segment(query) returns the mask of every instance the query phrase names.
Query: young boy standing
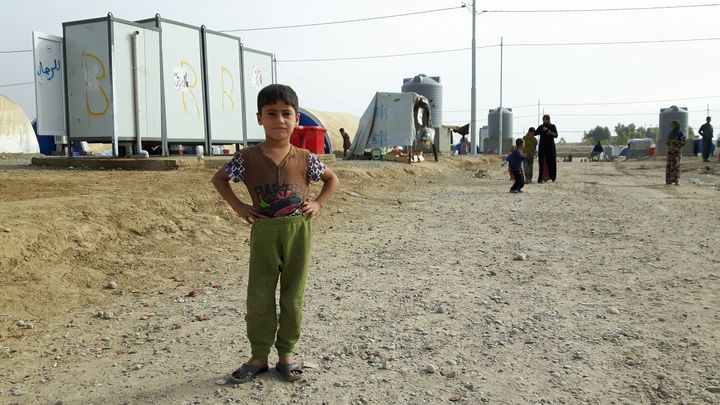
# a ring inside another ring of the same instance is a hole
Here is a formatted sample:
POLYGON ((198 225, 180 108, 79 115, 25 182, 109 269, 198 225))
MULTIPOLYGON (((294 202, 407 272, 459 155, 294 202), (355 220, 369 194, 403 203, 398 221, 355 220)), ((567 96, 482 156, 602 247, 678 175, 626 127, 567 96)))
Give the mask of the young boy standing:
POLYGON ((524 146, 524 141, 521 137, 515 140, 515 150, 508 156, 509 168, 513 175, 515 180, 510 190, 511 193, 523 193, 522 189, 524 186, 524 178, 522 170, 522 162, 524 158, 523 152, 524 146))
POLYGON ((252 357, 228 378, 231 383, 243 383, 251 380, 258 374, 268 371, 268 357, 273 343, 278 353, 279 360, 275 368, 287 382, 301 379, 302 366, 293 361, 292 354, 300 335, 305 285, 308 271, 311 236, 311 218, 319 213, 328 202, 340 182, 335 174, 308 151, 291 146, 289 138, 299 121, 298 97, 290 86, 275 84, 260 90, 257 101, 257 121, 263 126, 266 138, 260 145, 241 150, 213 176, 212 182, 218 192, 233 210, 251 226, 249 270, 246 323, 248 339, 251 345, 252 357), (251 205, 240 200, 230 187, 229 180, 245 183, 252 200, 251 205), (324 183, 321 192, 313 201, 309 200, 309 184, 320 180, 324 183), (279 317, 276 312, 275 294, 278 278, 280 282, 279 317))

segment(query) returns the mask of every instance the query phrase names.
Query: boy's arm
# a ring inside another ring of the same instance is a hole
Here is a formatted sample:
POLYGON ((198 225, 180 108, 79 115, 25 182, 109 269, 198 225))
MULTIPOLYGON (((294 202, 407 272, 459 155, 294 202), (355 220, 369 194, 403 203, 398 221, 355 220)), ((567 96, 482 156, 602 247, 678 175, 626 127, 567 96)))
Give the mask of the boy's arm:
POLYGON ((331 169, 326 167, 321 179, 324 183, 321 191, 314 201, 307 202, 302 209, 303 215, 304 215, 310 218, 319 213, 322 208, 328 203, 332 196, 332 195, 339 185, 339 180, 338 178, 331 169))
POLYGON ((235 212, 249 224, 251 224, 260 216, 252 206, 242 202, 233 191, 229 183, 230 178, 223 168, 221 168, 213 175, 211 182, 220 195, 235 212))

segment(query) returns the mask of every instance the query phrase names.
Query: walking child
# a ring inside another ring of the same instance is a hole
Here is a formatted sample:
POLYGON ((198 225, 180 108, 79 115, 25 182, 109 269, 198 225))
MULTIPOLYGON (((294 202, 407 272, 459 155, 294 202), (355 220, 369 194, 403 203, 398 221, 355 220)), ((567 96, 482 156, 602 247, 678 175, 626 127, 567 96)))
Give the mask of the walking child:
POLYGON ((524 157, 523 151, 524 147, 524 141, 521 137, 515 140, 515 149, 508 157, 509 169, 512 173, 514 180, 514 182, 510 190, 511 193, 523 193, 522 189, 524 186, 524 176, 522 170, 522 164, 524 157))
POLYGON ((319 213, 328 202, 340 182, 335 174, 321 163, 315 155, 306 150, 296 148, 289 143, 290 136, 299 121, 298 97, 290 86, 275 84, 264 88, 259 92, 257 102, 257 121, 264 129, 266 140, 260 145, 242 149, 213 176, 212 182, 218 192, 233 210, 251 226, 249 270, 246 320, 247 334, 251 347, 251 357, 227 379, 233 383, 243 383, 251 380, 258 374, 268 371, 268 357, 273 343, 280 357, 275 367, 285 381, 295 381, 301 378, 302 366, 294 361, 292 354, 300 335, 305 285, 308 271, 311 235, 311 218, 319 213), (236 182, 244 181, 252 200, 251 205, 241 201, 230 187, 229 180, 236 182), (322 190, 314 200, 309 200, 309 184, 323 180, 322 190), (278 279, 280 283, 279 318, 276 312, 276 300, 275 293, 278 279))

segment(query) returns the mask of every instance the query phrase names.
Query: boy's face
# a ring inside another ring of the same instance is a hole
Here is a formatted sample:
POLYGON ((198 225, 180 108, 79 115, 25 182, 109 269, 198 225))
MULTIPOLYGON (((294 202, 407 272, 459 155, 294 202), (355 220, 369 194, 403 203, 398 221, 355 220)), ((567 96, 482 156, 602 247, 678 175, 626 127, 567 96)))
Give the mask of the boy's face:
POLYGON ((289 139, 294 129, 298 124, 300 116, 293 107, 282 101, 278 101, 273 104, 263 106, 261 111, 257 115, 258 123, 263 126, 267 140, 280 141, 285 139, 289 139))

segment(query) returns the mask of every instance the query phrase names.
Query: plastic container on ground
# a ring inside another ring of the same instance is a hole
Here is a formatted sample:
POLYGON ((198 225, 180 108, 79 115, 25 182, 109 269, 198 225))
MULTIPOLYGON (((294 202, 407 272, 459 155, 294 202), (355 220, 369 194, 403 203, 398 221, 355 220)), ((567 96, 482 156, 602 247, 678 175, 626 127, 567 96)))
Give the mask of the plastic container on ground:
POLYGON ((297 126, 293 132, 290 139, 291 144, 297 147, 309 150, 311 152, 317 154, 323 154, 325 149, 325 135, 326 129, 322 127, 302 126, 297 126))

